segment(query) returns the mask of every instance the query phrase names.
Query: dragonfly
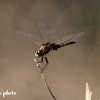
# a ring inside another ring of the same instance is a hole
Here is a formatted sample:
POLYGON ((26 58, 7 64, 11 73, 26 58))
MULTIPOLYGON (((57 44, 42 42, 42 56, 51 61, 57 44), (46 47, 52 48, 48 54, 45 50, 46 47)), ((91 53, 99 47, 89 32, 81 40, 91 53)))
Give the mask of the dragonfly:
POLYGON ((77 39, 81 37, 85 32, 79 32, 81 33, 67 35, 64 37, 60 39, 56 40, 52 42, 46 41, 45 33, 46 34, 48 34, 47 30, 43 24, 42 28, 39 29, 43 37, 43 39, 39 37, 34 34, 20 31, 19 31, 16 33, 20 35, 20 36, 30 40, 36 44, 40 46, 40 48, 36 50, 34 54, 35 56, 35 57, 40 58, 41 58, 41 61, 39 62, 38 63, 34 57, 34 59, 34 60, 37 64, 37 66, 41 65, 41 63, 43 63, 45 57, 46 64, 45 62, 45 64, 41 69, 42 74, 46 68, 47 67, 49 62, 48 61, 47 57, 45 56, 51 51, 52 51, 56 50, 56 52, 59 48, 70 45, 75 44, 77 39))

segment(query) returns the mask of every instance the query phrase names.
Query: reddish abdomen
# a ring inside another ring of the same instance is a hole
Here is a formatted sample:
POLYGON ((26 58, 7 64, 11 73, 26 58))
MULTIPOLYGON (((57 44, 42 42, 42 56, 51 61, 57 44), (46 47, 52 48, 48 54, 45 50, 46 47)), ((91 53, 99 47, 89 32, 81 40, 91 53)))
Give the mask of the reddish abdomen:
POLYGON ((74 41, 70 42, 67 42, 59 44, 59 48, 64 46, 76 43, 77 42, 72 42, 74 41))

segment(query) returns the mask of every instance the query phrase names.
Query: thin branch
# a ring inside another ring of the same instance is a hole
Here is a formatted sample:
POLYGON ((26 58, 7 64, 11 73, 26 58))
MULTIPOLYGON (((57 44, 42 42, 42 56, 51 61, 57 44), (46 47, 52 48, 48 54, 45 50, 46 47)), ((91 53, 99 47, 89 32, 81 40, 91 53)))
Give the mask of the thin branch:
POLYGON ((44 83, 49 92, 53 98, 55 100, 56 100, 56 99, 51 90, 50 89, 50 88, 47 82, 45 77, 44 76, 40 67, 41 63, 37 63, 36 59, 34 57, 34 61, 38 64, 36 66, 38 67, 41 74, 42 78, 44 81, 44 83))

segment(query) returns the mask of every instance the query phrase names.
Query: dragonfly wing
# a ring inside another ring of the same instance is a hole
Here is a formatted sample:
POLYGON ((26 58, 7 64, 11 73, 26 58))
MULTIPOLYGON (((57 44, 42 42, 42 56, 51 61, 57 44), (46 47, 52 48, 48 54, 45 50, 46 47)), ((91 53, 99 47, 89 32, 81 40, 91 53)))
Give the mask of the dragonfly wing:
POLYGON ((46 27, 44 24, 39 24, 39 30, 41 34, 45 41, 45 43, 48 42, 48 38, 47 38, 50 33, 48 31, 47 25, 46 27))
POLYGON ((77 40, 78 38, 82 36, 85 32, 80 32, 82 33, 75 34, 71 34, 60 39, 53 42, 54 43, 59 43, 57 44, 64 42, 69 42, 77 40))
POLYGON ((53 43, 57 43, 58 44, 64 42, 66 42, 64 41, 69 39, 74 35, 72 34, 69 35, 64 37, 60 39, 53 42, 53 43))
POLYGON ((65 42, 69 41, 67 42, 75 41, 82 36, 85 32, 80 32, 82 33, 73 34, 73 36, 71 37, 66 41, 65 42))
POLYGON ((22 37, 26 38, 26 39, 30 40, 35 43, 39 45, 42 45, 44 42, 44 40, 35 35, 35 34, 23 32, 21 31, 17 31, 16 33, 22 37))

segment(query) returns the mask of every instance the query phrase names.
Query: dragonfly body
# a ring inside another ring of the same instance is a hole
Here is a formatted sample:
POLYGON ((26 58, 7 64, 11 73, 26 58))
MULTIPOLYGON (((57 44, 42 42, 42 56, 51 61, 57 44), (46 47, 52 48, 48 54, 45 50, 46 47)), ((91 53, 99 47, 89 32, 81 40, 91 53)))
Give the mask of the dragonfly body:
POLYGON ((46 42, 48 43, 41 45, 43 46, 39 47, 41 48, 36 51, 35 52, 35 56, 39 58, 40 57, 45 55, 51 51, 54 50, 58 50, 58 48, 68 45, 76 43, 77 42, 72 42, 74 41, 70 42, 67 42, 59 44, 52 43, 50 42, 46 42))
MULTIPOLYGON (((32 42, 33 42, 40 46, 40 48, 39 49, 35 51, 35 56, 39 58, 41 57, 41 61, 39 62, 38 63, 35 59, 34 61, 37 63, 37 67, 38 66, 43 62, 44 56, 50 52, 50 51, 57 50, 62 47, 76 43, 75 41, 85 33, 83 32, 75 34, 71 34, 67 35, 64 37, 58 40, 56 40, 53 42, 47 42, 45 36, 44 32, 45 33, 49 33, 46 31, 47 32, 43 31, 41 32, 42 34, 40 35, 42 35, 44 39, 42 39, 34 34, 30 33, 22 32, 18 32, 19 35, 27 39, 32 40, 32 42), (46 44, 43 44, 44 43, 46 44)), ((41 68, 41 72, 43 72, 47 66, 48 65, 48 61, 47 57, 45 57, 46 63, 42 69, 41 68)), ((46 27, 42 28, 42 29, 46 29, 44 28, 46 27)))

